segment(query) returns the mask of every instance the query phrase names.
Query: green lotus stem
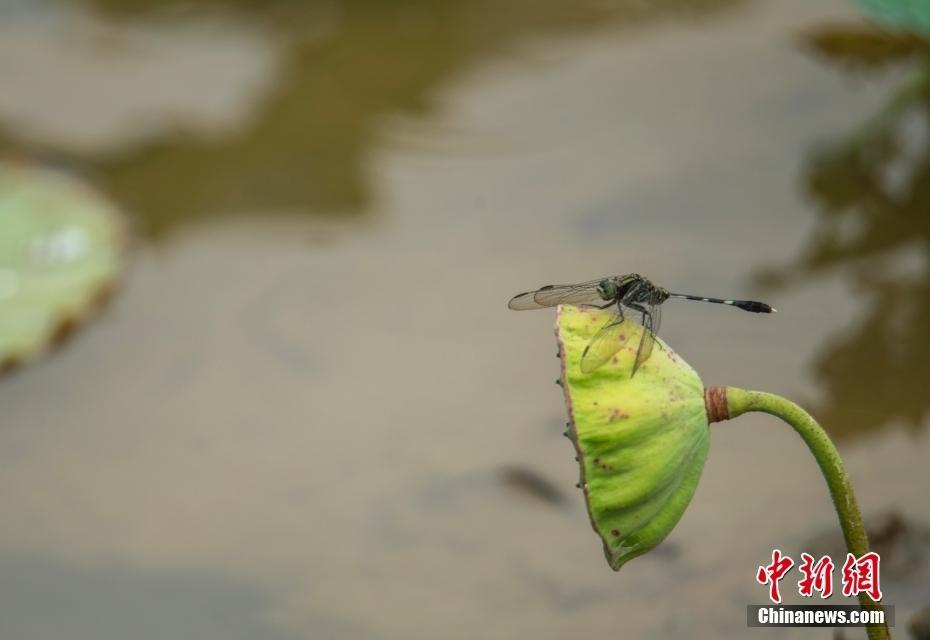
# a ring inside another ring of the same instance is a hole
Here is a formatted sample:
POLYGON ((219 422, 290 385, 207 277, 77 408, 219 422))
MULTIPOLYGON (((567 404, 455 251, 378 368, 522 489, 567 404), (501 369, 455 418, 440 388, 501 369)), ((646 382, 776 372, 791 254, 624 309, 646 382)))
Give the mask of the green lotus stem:
MULTIPOLYGON (((711 421, 736 417, 744 413, 756 411, 770 414, 787 422, 802 438, 814 456, 825 478, 841 525, 848 551, 858 558, 870 550, 866 532, 850 480, 845 470, 841 457, 824 429, 805 411, 793 402, 774 394, 731 387, 708 389, 708 405, 711 421), (726 412, 715 412, 713 397, 719 398, 720 391, 725 395, 726 412)), ((866 626, 869 640, 890 639, 890 634, 886 624, 866 626)), ((875 602, 864 592, 858 595, 862 609, 880 609, 881 605, 875 602)))

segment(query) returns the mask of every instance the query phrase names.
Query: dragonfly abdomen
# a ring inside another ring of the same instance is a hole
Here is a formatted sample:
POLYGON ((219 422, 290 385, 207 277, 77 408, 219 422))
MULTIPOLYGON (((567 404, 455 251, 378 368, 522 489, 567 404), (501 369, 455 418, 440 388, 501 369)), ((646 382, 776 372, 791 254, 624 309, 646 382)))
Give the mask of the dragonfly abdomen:
POLYGON ((716 298, 695 296, 687 294, 670 294, 670 297, 689 300, 723 304, 736 307, 746 311, 757 313, 772 313, 777 310, 765 303, 749 300, 731 300, 716 298))

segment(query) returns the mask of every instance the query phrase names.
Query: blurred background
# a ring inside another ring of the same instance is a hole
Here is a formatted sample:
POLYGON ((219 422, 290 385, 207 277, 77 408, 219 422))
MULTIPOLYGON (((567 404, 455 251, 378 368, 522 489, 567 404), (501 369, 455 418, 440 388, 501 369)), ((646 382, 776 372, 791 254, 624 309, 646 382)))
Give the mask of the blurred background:
MULTIPOLYGON (((0 328, 31 336, 0 359, 0 608, 0 637, 10 640, 404 638, 745 637, 745 605, 765 601, 753 575, 777 546, 789 554, 835 544, 836 520, 823 481, 800 439, 774 419, 753 416, 714 426, 710 457, 693 503, 666 543, 614 574, 584 511, 559 388, 552 311, 518 315, 505 308, 510 295, 538 286, 636 271, 677 292, 766 300, 780 310, 767 318, 679 300, 665 304, 663 336, 711 384, 729 384, 781 393, 809 407, 838 442, 883 558, 885 602, 896 605, 899 627, 930 600, 930 445, 926 431, 930 402, 930 20, 914 3, 781 0, 472 0, 0 0, 0 161, 18 176, 2 184, 21 242, 40 237, 43 180, 70 180, 62 196, 103 212, 102 259, 65 306, 50 300, 75 282, 63 275, 38 304, 27 288, 32 268, 0 229, 0 312, 19 319, 0 328)), ((85 245, 68 235, 42 244, 60 272, 85 258, 85 245)), ((755 630, 760 637, 832 637, 830 630, 755 630)))

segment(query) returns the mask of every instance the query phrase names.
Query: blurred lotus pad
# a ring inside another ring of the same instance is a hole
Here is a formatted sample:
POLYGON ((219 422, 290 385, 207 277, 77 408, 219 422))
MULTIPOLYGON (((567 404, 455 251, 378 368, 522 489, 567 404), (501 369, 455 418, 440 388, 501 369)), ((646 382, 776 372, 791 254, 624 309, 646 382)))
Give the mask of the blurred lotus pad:
POLYGON ((630 331, 635 333, 614 359, 589 374, 581 373, 580 358, 589 340, 611 315, 610 311, 564 306, 559 309, 557 329, 562 365, 562 381, 571 422, 569 434, 575 444, 581 469, 581 482, 593 527, 603 540, 606 557, 611 567, 617 571, 623 564, 657 546, 678 522, 694 494, 708 452, 709 436, 702 382, 694 370, 657 337, 651 357, 641 365, 634 377, 630 375, 642 326, 630 321, 630 331))
POLYGON ((111 289, 120 271, 125 234, 123 219, 110 203, 76 180, 60 172, 0 162, 0 312, 0 371, 33 359, 87 318, 111 289))
POLYGON ((891 27, 910 30, 930 37, 930 3, 925 0, 855 0, 856 4, 868 15, 881 24, 891 27))

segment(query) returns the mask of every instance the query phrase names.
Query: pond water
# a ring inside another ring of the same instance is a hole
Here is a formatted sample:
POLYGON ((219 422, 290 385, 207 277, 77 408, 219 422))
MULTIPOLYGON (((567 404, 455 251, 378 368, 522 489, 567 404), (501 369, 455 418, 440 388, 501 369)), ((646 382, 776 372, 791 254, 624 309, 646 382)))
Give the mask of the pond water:
MULTIPOLYGON (((550 311, 516 315, 505 307, 511 295, 543 284, 637 271, 670 288, 699 295, 762 298, 780 311, 765 317, 679 300, 664 305, 663 337, 711 384, 729 384, 781 393, 809 406, 839 443, 866 515, 894 512, 918 531, 930 521, 927 375, 930 369, 926 106, 906 64, 874 73, 852 72, 813 53, 809 33, 826 25, 862 23, 853 5, 838 1, 576 2, 230 2, 96 2, 0 3, 0 150, 74 169, 126 210, 137 231, 127 274, 106 312, 51 357, 0 382, 0 634, 4 638, 562 638, 577 634, 650 638, 745 636, 744 606, 766 597, 753 575, 775 547, 794 552, 837 527, 826 489, 802 442, 774 419, 752 416, 713 427, 711 453, 694 501, 666 543, 615 574, 609 570, 574 485, 578 471, 567 441, 550 311)), ((927 555, 909 572, 887 574, 883 587, 900 620, 927 603, 927 555)))

